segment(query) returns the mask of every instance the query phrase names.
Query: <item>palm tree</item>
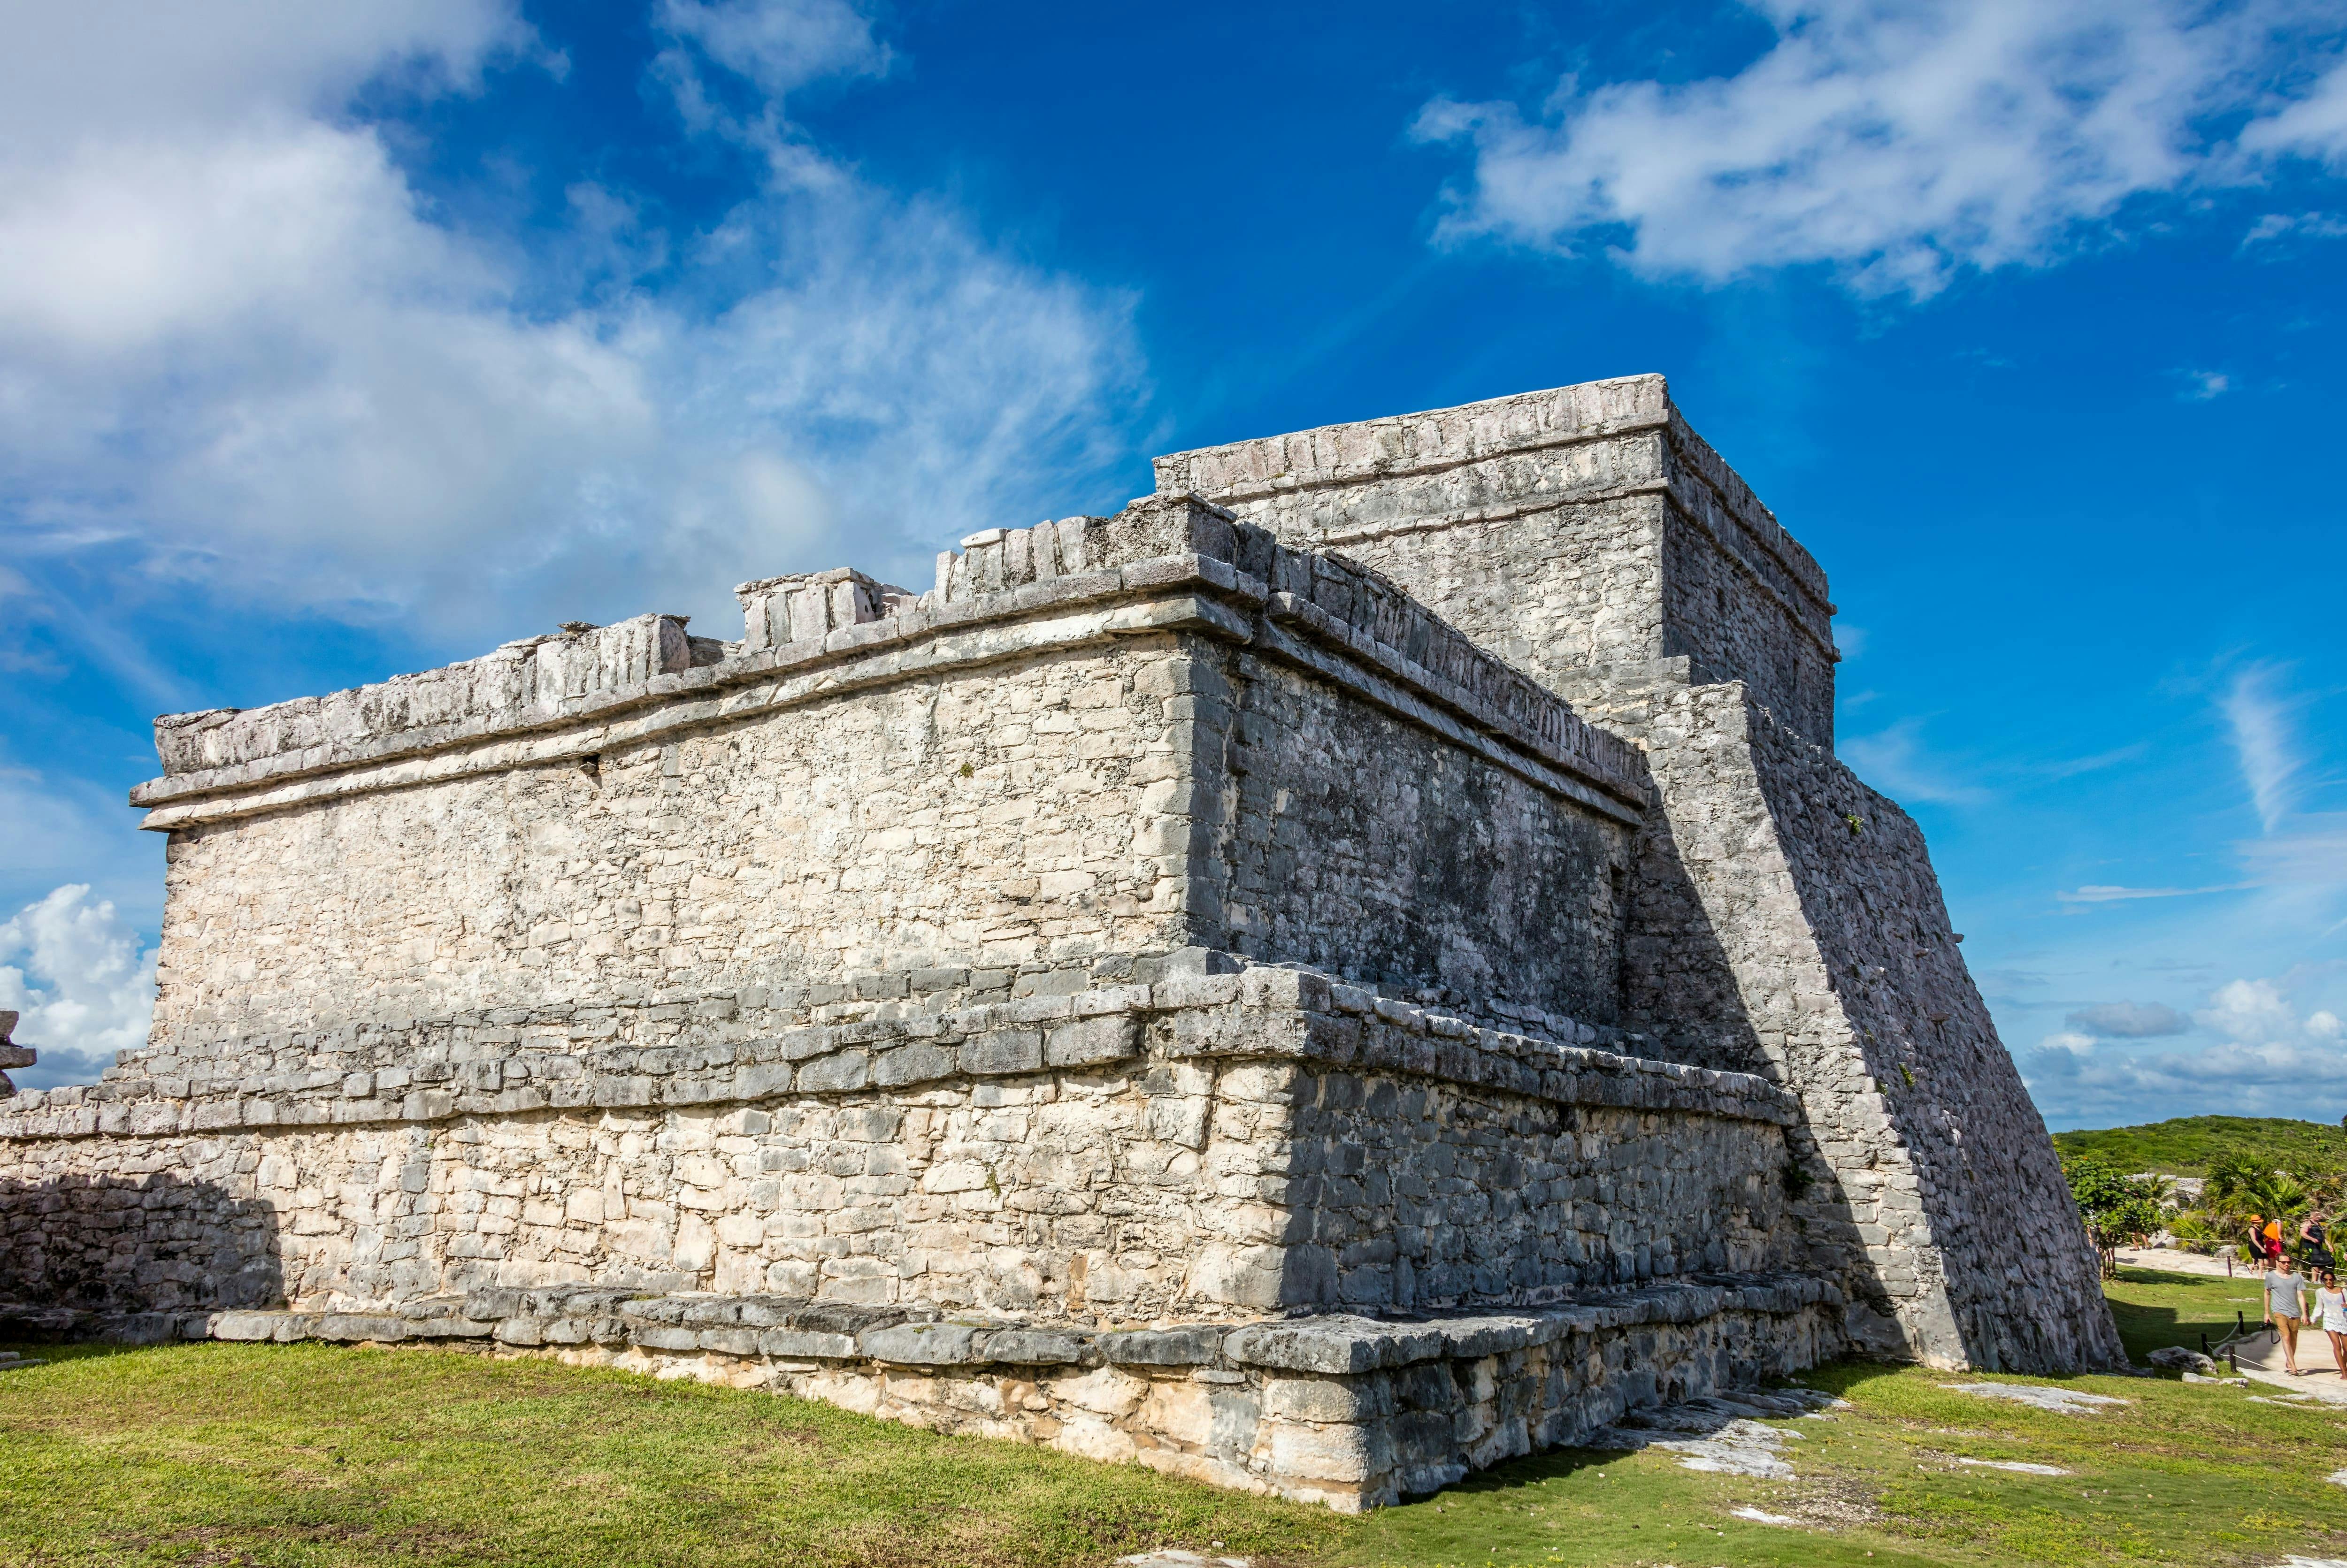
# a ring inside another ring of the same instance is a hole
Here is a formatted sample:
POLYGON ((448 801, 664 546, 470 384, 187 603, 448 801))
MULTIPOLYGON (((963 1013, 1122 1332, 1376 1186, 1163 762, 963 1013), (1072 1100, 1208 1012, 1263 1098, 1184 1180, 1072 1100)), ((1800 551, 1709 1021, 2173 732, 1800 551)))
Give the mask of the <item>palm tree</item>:
MULTIPOLYGON (((2281 1222, 2285 1236, 2293 1233, 2295 1217, 2306 1208, 2310 1196, 2298 1180, 2287 1173, 2260 1164, 2245 1154, 2230 1151, 2212 1162, 2199 1207, 2220 1234, 2239 1235, 2254 1230, 2253 1221, 2281 1222)), ((2244 1247, 2252 1263, 2259 1261, 2253 1248, 2244 1247)))

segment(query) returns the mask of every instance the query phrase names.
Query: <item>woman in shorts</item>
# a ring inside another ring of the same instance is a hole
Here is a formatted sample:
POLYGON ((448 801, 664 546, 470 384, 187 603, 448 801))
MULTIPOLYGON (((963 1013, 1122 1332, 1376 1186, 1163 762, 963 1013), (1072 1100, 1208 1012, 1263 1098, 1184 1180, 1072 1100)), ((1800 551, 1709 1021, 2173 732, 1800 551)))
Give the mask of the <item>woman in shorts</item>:
POLYGON ((2347 1378, 2347 1290, 2342 1290, 2334 1269, 2324 1268, 2320 1275, 2320 1285, 2315 1294, 2313 1323, 2328 1336, 2335 1365, 2342 1378, 2347 1378))

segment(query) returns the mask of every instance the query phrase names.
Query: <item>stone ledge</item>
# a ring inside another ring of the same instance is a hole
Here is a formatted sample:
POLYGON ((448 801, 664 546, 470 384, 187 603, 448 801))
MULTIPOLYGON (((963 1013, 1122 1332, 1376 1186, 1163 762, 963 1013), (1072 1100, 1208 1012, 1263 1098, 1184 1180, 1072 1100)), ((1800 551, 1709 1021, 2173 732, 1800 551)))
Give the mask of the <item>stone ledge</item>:
POLYGON ((489 1286, 465 1293, 340 1309, 235 1308, 214 1311, 118 1313, 56 1307, 0 1305, 0 1330, 20 1337, 149 1343, 203 1338, 237 1342, 398 1343, 437 1340, 484 1341, 520 1348, 590 1343, 798 1359, 865 1360, 909 1367, 1214 1368, 1348 1377, 1440 1359, 1482 1358, 1586 1335, 1651 1325, 1688 1325, 1728 1311, 1783 1315, 1842 1303, 1840 1289, 1824 1277, 1801 1274, 1699 1275, 1638 1285, 1568 1289, 1548 1306, 1472 1307, 1393 1318, 1336 1313, 1266 1320, 1181 1324, 1116 1329, 1039 1320, 961 1316, 929 1305, 882 1306, 766 1295, 653 1294, 614 1286, 489 1286))
POLYGON ((517 1039, 496 1041, 505 1049, 464 1063, 425 1063, 395 1035, 378 1040, 366 1058, 323 1061, 307 1072, 228 1081, 120 1079, 87 1089, 26 1092, 0 1111, 0 1139, 184 1135, 192 1132, 362 1125, 581 1110, 690 1106, 764 1101, 794 1094, 846 1094, 952 1081, 1112 1067, 1149 1057, 1288 1060, 1353 1070, 1402 1072, 1562 1103, 1717 1116, 1790 1126, 1799 1118, 1796 1097, 1762 1078, 1631 1056, 1494 1030, 1295 969, 1252 967, 1238 974, 1207 974, 932 1014, 801 1029, 689 1050, 659 1046, 528 1052, 517 1039))
POLYGON ((116 1314, 0 1307, 0 1322, 25 1337, 431 1345, 498 1355, 527 1355, 787 1393, 940 1430, 1038 1442, 1099 1460, 1134 1461, 1197 1481, 1358 1510, 1434 1490, 1513 1455, 1593 1440, 1633 1410, 1727 1392, 1800 1369, 1838 1351, 1835 1287, 1814 1276, 1768 1275, 1681 1278, 1594 1292, 1549 1307, 1449 1312, 1405 1321, 1337 1316, 1117 1330, 966 1317, 926 1307, 874 1307, 772 1296, 650 1296, 596 1286, 497 1288, 363 1310, 116 1314))

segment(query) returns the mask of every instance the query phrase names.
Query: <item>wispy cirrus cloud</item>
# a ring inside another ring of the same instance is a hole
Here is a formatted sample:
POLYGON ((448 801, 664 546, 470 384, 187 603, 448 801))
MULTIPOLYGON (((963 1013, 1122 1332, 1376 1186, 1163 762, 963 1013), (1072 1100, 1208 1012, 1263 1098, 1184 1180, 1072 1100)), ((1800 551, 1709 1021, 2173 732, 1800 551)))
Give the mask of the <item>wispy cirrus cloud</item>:
POLYGON ((2112 768, 2143 758, 2150 750, 2149 742, 2137 742, 2086 756, 2036 764, 2030 770, 2042 777, 2057 781, 2112 768))
POLYGON ((2260 216, 2244 236, 2239 248, 2246 252, 2255 247, 2294 237, 2321 240, 2347 237, 2347 219, 2329 212, 2311 211, 2297 214, 2269 213, 2260 216))
POLYGON ((2260 834, 2229 845, 2240 875, 2232 880, 2188 886, 2088 884, 2055 892, 2055 901, 2075 914, 2092 907, 2260 890, 2347 888, 2347 813, 2301 809, 2320 783, 2319 759, 2301 723, 2313 699, 2292 686, 2286 665, 2260 661, 2233 670, 2215 697, 2216 715, 2222 724, 2243 794, 2260 825, 2260 834))
POLYGON ((1586 83, 1568 75, 1529 113, 1513 102, 1431 101, 1415 122, 1420 139, 1469 147, 1474 163, 1438 232, 1450 243, 1479 236, 1546 250, 1601 251, 1639 273, 1717 283, 1761 268, 1823 264, 1861 294, 1931 296, 1963 270, 2045 263, 2095 241, 2133 198, 2255 178, 2262 160, 2289 157, 2347 160, 2347 71, 2311 79, 2303 64, 2336 57, 2331 17, 2291 0, 1756 0, 1776 34, 1772 45, 1737 73, 1695 80, 1586 83))
POLYGON ((1922 742, 1922 721, 1909 717, 1872 734, 1844 739, 1837 743, 1836 753, 1870 784, 1894 798, 1957 805, 1977 805, 1993 798, 1991 792, 1969 778, 1960 775, 1949 763, 1930 753, 1922 742))
POLYGON ((2088 905, 2191 897, 2239 890, 2259 885, 2250 881, 2197 887, 2135 887, 2113 885, 2085 885, 2074 889, 2057 891, 2055 896, 2057 901, 2066 904, 2088 905))
POLYGON ((2230 733, 2243 778, 2264 829, 2270 833, 2294 803, 2306 764, 2294 723, 2301 702, 2282 690, 2286 671, 2273 665, 2256 664, 2237 673, 2219 704, 2230 733))

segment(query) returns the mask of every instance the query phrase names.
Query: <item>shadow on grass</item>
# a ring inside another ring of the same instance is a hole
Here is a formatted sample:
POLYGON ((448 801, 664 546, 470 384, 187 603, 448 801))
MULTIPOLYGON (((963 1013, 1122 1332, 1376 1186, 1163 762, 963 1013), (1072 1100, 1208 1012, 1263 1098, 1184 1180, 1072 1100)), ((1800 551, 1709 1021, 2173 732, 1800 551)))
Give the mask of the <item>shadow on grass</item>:
POLYGON ((1558 1448, 1508 1461, 1490 1469, 1475 1472, 1437 1492, 1409 1495, 1403 1500, 1405 1503, 1418 1503, 1436 1496, 1470 1495, 1505 1491, 1564 1478, 1626 1458, 1632 1450, 1582 1448, 1558 1448))
POLYGON ((2106 1295, 2123 1342, 2131 1358, 2140 1360, 2149 1351, 2170 1345, 2197 1350, 2210 1348, 2239 1327, 2255 1327, 2258 1284, 2254 1276, 2232 1278, 2178 1274, 2137 1267, 2122 1267, 2106 1285, 2106 1295))

